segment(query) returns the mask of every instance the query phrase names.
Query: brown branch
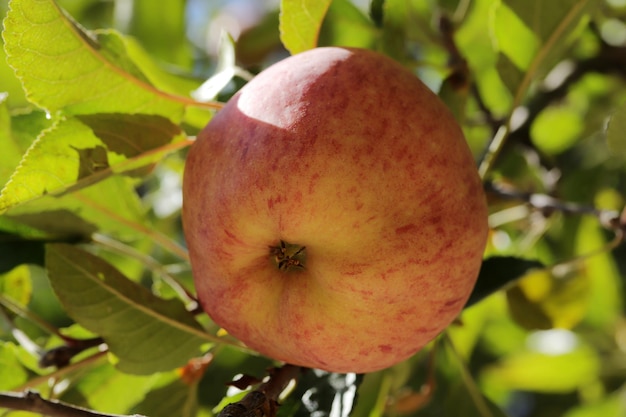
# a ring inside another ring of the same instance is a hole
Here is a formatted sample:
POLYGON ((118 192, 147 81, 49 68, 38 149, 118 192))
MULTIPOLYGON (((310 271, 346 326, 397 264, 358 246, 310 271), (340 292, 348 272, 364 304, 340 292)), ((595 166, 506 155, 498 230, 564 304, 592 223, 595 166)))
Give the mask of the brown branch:
POLYGON ((217 417, 275 417, 277 413, 279 396, 291 381, 297 378, 304 368, 287 364, 280 368, 276 368, 271 371, 269 380, 250 392, 241 400, 237 402, 229 404, 223 408, 217 417))
MULTIPOLYGON (((492 193, 503 199, 523 201, 535 209, 540 211, 547 216, 555 212, 561 212, 565 214, 582 215, 590 215, 596 217, 602 226, 617 233, 620 236, 626 233, 626 215, 621 218, 618 211, 601 209, 588 205, 572 202, 566 202, 545 194, 520 191, 488 180, 485 184, 485 189, 488 193, 492 193)), ((626 213, 626 207, 623 212, 626 213)))
MULTIPOLYGON (((0 408, 24 411, 40 414, 51 417, 128 417, 115 414, 104 414, 58 401, 44 399, 37 392, 28 390, 22 393, 6 392, 0 392, 0 408)), ((139 415, 134 415, 131 417, 144 417, 139 415)))

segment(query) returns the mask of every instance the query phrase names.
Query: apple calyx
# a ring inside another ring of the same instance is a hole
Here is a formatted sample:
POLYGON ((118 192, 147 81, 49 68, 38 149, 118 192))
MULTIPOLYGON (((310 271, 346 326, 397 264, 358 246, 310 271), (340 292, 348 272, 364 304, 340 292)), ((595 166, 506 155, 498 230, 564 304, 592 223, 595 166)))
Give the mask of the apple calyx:
POLYGON ((270 246, 269 250, 272 259, 277 268, 282 271, 296 271, 305 269, 306 247, 298 244, 293 244, 280 240, 277 246, 270 246))

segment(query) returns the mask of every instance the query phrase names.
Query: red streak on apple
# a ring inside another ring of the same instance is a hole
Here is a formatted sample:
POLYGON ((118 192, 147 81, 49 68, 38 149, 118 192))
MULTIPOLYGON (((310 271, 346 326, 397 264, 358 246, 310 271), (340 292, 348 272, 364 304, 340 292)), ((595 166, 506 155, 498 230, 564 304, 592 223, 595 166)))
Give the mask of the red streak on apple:
POLYGON ((343 48, 318 48, 286 59, 265 70, 239 91, 202 131, 187 156, 183 187, 183 221, 197 292, 203 308, 217 324, 258 352, 280 361, 338 372, 369 372, 388 367, 413 355, 455 319, 471 292, 481 264, 487 233, 487 208, 480 178, 461 130, 448 109, 418 78, 393 60, 371 51, 343 48), (304 248, 304 267, 277 268, 276 251, 281 241, 304 248))

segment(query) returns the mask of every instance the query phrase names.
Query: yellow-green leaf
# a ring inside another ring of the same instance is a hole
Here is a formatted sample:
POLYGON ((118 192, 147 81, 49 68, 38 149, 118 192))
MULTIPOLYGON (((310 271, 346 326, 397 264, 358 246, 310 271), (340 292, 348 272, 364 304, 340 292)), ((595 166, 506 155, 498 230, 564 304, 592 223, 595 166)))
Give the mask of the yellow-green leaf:
POLYGON ((20 165, 0 194, 0 213, 10 208, 49 194, 57 194, 85 187, 108 177, 114 173, 128 172, 157 161, 168 151, 167 144, 179 141, 184 137, 180 128, 165 118, 152 115, 99 114, 97 115, 84 115, 73 118, 62 118, 49 129, 44 131, 26 153, 20 165))
POLYGON ((156 89, 128 56, 121 36, 115 31, 90 32, 79 25, 52 0, 12 0, 4 24, 3 39, 8 62, 22 83, 29 100, 51 112, 61 111, 72 114, 103 113, 119 112, 157 114, 179 121, 185 107, 171 96, 156 89))
POLYGON ((332 0, 281 0, 280 5, 281 9, 279 21, 280 39, 287 50, 294 54, 313 48, 317 45, 319 31, 325 15, 332 0))

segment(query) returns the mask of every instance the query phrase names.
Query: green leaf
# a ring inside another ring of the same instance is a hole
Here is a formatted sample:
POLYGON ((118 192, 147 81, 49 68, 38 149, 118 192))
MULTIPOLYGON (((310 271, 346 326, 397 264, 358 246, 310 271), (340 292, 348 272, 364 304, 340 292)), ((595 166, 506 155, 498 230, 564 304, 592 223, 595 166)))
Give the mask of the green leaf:
MULTIPOLYGON (((120 414, 129 414, 132 407, 141 402, 145 395, 154 387, 156 378, 152 375, 133 375, 120 372, 108 362, 89 367, 89 372, 85 372, 83 376, 74 383, 74 388, 63 396, 62 400, 73 404, 97 410, 101 412, 120 414)), ((175 372, 158 374, 158 378, 171 377, 175 372)))
POLYGON ((70 316, 85 328, 103 337, 114 355, 119 359, 118 368, 127 373, 144 374, 169 370, 183 365, 192 357, 199 354, 201 345, 212 340, 178 299, 166 300, 156 297, 148 290, 129 280, 104 260, 79 248, 64 244, 54 244, 47 247, 46 264, 52 287, 70 316))
MULTIPOLYGON (((623 277, 615 257, 608 251, 585 258, 584 263, 584 272, 590 279, 589 297, 590 297, 586 322, 601 328, 612 328, 623 318, 624 301, 622 297, 623 277)), ((590 217, 582 217, 575 239, 575 248, 577 256, 583 256, 597 252, 599 248, 606 247, 607 238, 603 228, 599 226, 596 220, 590 217)))
POLYGON ((321 27, 318 46, 339 46, 352 47, 373 48, 378 42, 380 38, 380 31, 368 17, 361 12, 353 3, 348 0, 334 0, 331 4, 321 27))
POLYGON ((162 61, 175 64, 189 69, 192 65, 192 49, 187 37, 186 30, 187 21, 185 14, 187 7, 187 1, 175 1, 161 2, 157 8, 153 0, 133 0, 132 5, 132 10, 128 24, 128 28, 126 32, 141 42, 153 56, 157 57, 162 61))
POLYGON ((622 386, 622 388, 598 401, 590 403, 586 403, 567 412, 563 417, 584 417, 615 416, 623 416, 626 409, 624 402, 624 395, 626 394, 626 390, 622 386))
POLYGON ((520 70, 524 73, 518 84, 513 85, 511 76, 502 76, 511 91, 515 93, 515 100, 514 107, 522 101, 532 80, 537 78, 540 74, 550 69, 561 56, 564 49, 569 46, 574 36, 586 21, 597 0, 561 0, 553 2, 534 1, 530 3, 523 0, 505 0, 498 6, 491 20, 491 24, 501 52, 520 70))
MULTIPOLYGON (((26 265, 21 265, 14 268, 7 273, 0 275, 0 294, 9 298, 22 306, 27 306, 31 298, 33 290, 32 286, 30 268, 26 265)), ((10 256, 12 253, 3 251, 3 258, 10 256)))
POLYGON ((600 365, 599 357, 592 349, 584 345, 580 345, 563 354, 548 354, 533 350, 526 350, 505 358, 498 364, 487 370, 484 376, 487 382, 502 389, 508 389, 549 393, 563 393, 572 392, 593 382, 597 377, 600 365))
POLYGON ((4 186, 8 181, 18 166, 23 155, 36 138, 40 131, 50 125, 50 121, 45 119, 45 113, 38 111, 28 111, 15 115, 10 115, 6 100, 6 95, 0 93, 0 143, 2 147, 2 152, 0 152, 0 187, 4 186))
POLYGON ((19 386, 26 382, 29 374, 21 364, 17 356, 17 351, 19 348, 11 342, 0 342, 0 367, 3 376, 0 380, 0 390, 8 390, 19 386))
POLYGON ((483 261, 477 282, 464 308, 469 307, 496 292, 514 283, 527 273, 534 269, 543 268, 543 264, 536 261, 510 257, 492 257, 483 261))
POLYGON ((3 35, 8 62, 22 83, 30 101, 51 112, 62 111, 73 114, 122 112, 156 114, 176 120, 182 117, 184 107, 171 96, 156 89, 128 56, 121 36, 113 31, 90 32, 80 26, 52 0, 12 0, 4 24, 5 29, 3 35))
POLYGON ((516 323, 527 329, 572 328, 582 320, 588 308, 590 296, 590 281, 588 276, 581 272, 575 271, 558 275, 548 270, 537 270, 529 273, 514 287, 507 291, 507 297, 511 314, 516 323))
POLYGON ((545 109, 536 117, 531 126, 531 140, 537 147, 541 151, 549 155, 555 155, 563 152, 573 146, 580 137, 585 126, 585 122, 582 115, 578 113, 576 109, 571 106, 559 105, 561 106, 551 106, 545 109))
POLYGON ((523 0, 505 0, 504 2, 524 23, 527 27, 535 33, 542 42, 548 42, 553 35, 557 32, 565 32, 572 28, 566 26, 570 23, 576 24, 579 17, 577 14, 580 7, 584 8, 590 1, 582 0, 552 0, 548 2, 537 0, 533 1, 523 0))
POLYGON ((147 115, 103 114, 77 116, 73 118, 62 118, 49 129, 43 132, 28 151, 15 173, 0 195, 0 213, 8 209, 49 194, 56 195, 85 187, 108 177, 115 173, 126 173, 156 162, 168 151, 167 144, 179 141, 183 138, 182 130, 164 117, 147 115))
POLYGON ((524 73, 509 59, 507 55, 500 53, 496 64, 497 69, 501 80, 511 93, 515 93, 523 81, 524 77, 524 73))
POLYGON ((521 70, 527 70, 538 51, 541 44, 535 33, 522 22, 504 3, 497 8, 494 18, 494 32, 497 39, 499 49, 521 70))
POLYGON ((134 414, 144 415, 154 417, 168 417, 172 416, 183 417, 196 417, 198 406, 198 386, 197 382, 189 384, 179 378, 177 378, 165 385, 152 390, 148 393, 138 405, 130 411, 134 414))
POLYGON ((611 115, 606 131, 607 142, 610 150, 617 156, 625 160, 626 160, 626 135, 623 133, 626 132, 626 105, 623 105, 611 115))
POLYGON ((292 55, 310 49, 314 48, 317 44, 320 28, 332 0, 281 0, 280 7, 279 23, 280 37, 281 41, 285 47, 292 55))
POLYGON ((6 101, 8 94, 0 92, 0 142, 2 145, 3 150, 0 154, 0 184, 5 184, 8 180, 14 169, 21 157, 22 153, 18 146, 13 142, 11 132, 11 120, 6 103, 6 101))

